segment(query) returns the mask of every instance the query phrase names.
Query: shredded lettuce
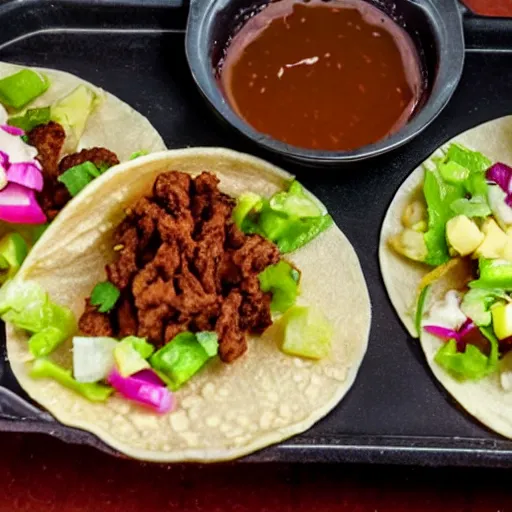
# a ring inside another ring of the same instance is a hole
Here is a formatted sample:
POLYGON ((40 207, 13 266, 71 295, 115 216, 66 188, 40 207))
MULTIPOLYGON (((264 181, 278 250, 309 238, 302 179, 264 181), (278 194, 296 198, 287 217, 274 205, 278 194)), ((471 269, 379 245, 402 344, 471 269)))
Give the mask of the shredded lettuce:
POLYGON ((287 191, 277 193, 268 200, 257 195, 250 193, 241 195, 233 213, 233 218, 237 226, 245 233, 257 233, 274 242, 279 248, 282 253, 291 252, 305 245, 334 223, 330 215, 322 213, 317 203, 309 196, 305 192, 298 181, 292 181, 287 191))
POLYGON ((487 193, 488 186, 484 171, 492 164, 484 155, 455 144, 451 144, 443 158, 434 158, 435 169, 426 169, 423 189, 428 211, 428 229, 424 236, 428 252, 425 262, 436 267, 447 262, 450 258, 446 237, 446 223, 456 215, 465 215, 469 217, 486 217, 492 213, 488 203, 487 193))
POLYGON ((290 264, 282 260, 276 264, 269 266, 259 274, 260 289, 264 292, 272 292, 272 298, 271 307, 272 311, 283 313, 292 306, 294 305, 298 294, 298 281, 300 276, 290 264))
POLYGON ((138 337, 134 336, 129 336, 120 341, 126 343, 130 343, 132 346, 139 354, 143 359, 148 359, 154 352, 154 346, 150 343, 147 342, 145 338, 138 337))
POLYGON ((457 352, 457 344, 455 340, 450 340, 439 349, 435 356, 435 361, 454 377, 459 380, 479 380, 495 372, 498 368, 499 350, 499 346, 498 341, 490 328, 481 327, 479 331, 489 340, 491 348, 489 356, 484 355, 476 346, 470 344, 466 345, 465 352, 457 352))
POLYGON ((18 127, 26 132, 30 131, 37 126, 48 123, 50 120, 50 107, 43 107, 39 108, 29 109, 22 115, 11 118, 7 120, 8 125, 18 127))
POLYGON ((475 288, 469 290, 464 296, 461 305, 461 309, 465 315, 471 319, 477 326, 486 326, 490 325, 492 320, 491 316, 490 307, 499 300, 502 299, 506 300, 507 298, 506 294, 502 291, 497 289, 485 289, 475 288))

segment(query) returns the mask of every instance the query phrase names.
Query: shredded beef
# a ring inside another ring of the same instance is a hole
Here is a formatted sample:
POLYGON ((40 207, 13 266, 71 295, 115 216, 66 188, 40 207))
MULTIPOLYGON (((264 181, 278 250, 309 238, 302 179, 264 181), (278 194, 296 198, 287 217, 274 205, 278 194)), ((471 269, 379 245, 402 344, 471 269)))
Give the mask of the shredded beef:
POLYGON ((79 323, 79 329, 83 334, 91 336, 113 336, 114 331, 108 314, 98 312, 96 307, 91 304, 89 299, 86 299, 85 311, 80 318, 79 323))
POLYGON ((44 177, 51 180, 55 180, 59 175, 58 165, 60 156, 66 137, 64 128, 59 124, 52 121, 49 123, 37 126, 27 133, 29 144, 35 147, 38 152, 37 159, 43 168, 44 177))
POLYGON ((93 147, 95 148, 84 149, 79 152, 67 156, 62 159, 59 164, 59 174, 63 174, 66 170, 89 161, 96 165, 98 167, 106 166, 108 168, 120 163, 115 153, 107 149, 99 147, 93 147))
MULTIPOLYGON (((231 221, 235 201, 218 190, 218 178, 205 171, 194 179, 187 174, 171 171, 160 174, 154 183, 152 195, 136 202, 115 232, 113 242, 118 258, 106 266, 107 278, 123 292, 111 315, 112 321, 109 325, 117 337, 132 334, 146 337, 157 346, 165 345, 181 332, 216 331, 219 339, 219 354, 222 361, 230 363, 247 351, 246 333, 262 333, 272 322, 270 308, 271 295, 260 290, 258 274, 267 267, 279 261, 280 255, 276 245, 257 235, 245 235, 231 221)), ((103 327, 99 320, 87 321, 93 312, 89 305, 81 320, 91 332, 96 324, 99 329, 103 327)))
POLYGON ((90 161, 96 165, 110 167, 119 163, 117 156, 106 148, 97 147, 83 150, 60 159, 66 136, 64 128, 58 123, 51 121, 48 123, 37 126, 27 133, 29 143, 36 148, 38 152, 37 159, 42 167, 44 185, 42 191, 37 194, 38 201, 49 221, 52 221, 55 217, 71 198, 66 186, 58 181, 58 177, 71 167, 90 161))

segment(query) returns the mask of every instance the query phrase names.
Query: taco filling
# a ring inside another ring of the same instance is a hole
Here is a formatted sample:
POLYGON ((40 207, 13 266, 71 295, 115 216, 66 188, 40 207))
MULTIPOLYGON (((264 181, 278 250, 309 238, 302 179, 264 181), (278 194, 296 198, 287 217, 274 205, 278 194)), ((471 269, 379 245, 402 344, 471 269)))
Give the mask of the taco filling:
MULTIPOLYGON (((90 137, 90 118, 103 109, 110 119, 123 115, 131 115, 120 101, 70 75, 51 70, 47 72, 26 68, 21 69, 0 79, 0 231, 5 235, 0 240, 0 246, 16 244, 18 258, 9 260, 9 265, 0 271, 0 284, 16 273, 28 251, 47 226, 70 200, 80 192, 93 180, 112 167, 120 163, 120 158, 115 151, 93 143, 101 139, 101 135, 90 137), (52 90, 60 91, 68 83, 74 87, 62 95, 52 90), (83 138, 93 142, 90 146, 83 138)), ((4 74, 2 69, 19 69, 14 66, 0 63, 0 75, 4 74)), ((109 137, 103 136, 107 143, 109 137)))
MULTIPOLYGON (((161 413, 171 411, 175 402, 169 390, 176 391, 197 373, 217 354, 223 363, 232 363, 248 351, 247 334, 259 335, 272 325, 274 316, 286 313, 281 318, 283 337, 281 349, 285 352, 311 359, 321 359, 330 353, 331 327, 321 312, 307 306, 294 307, 300 284, 300 270, 284 259, 277 245, 255 231, 260 222, 264 201, 269 212, 278 211, 281 232, 287 231, 287 243, 299 248, 319 234, 318 218, 327 228, 332 222, 304 192, 299 183, 293 181, 288 191, 276 194, 269 201, 254 194, 251 208, 247 208, 247 193, 238 201, 218 189, 219 180, 213 173, 203 172, 196 177, 176 170, 157 175, 150 195, 142 197, 125 210, 125 217, 113 232, 111 244, 115 259, 105 266, 107 280, 96 283, 85 303, 84 310, 77 323, 72 311, 50 301, 46 293, 36 286, 14 280, 8 282, 0 299, 0 313, 5 321, 32 334, 27 344, 35 360, 31 372, 33 378, 50 378, 75 391, 91 401, 106 401, 114 390, 124 397, 161 413), (46 358, 70 336, 73 336, 73 373, 46 358), (274 211, 271 206, 277 197, 280 206, 274 211), (311 219, 317 219, 312 234, 311 219), (297 231, 298 222, 306 226, 297 231)), ((266 222, 267 230, 275 223, 266 222)))
POLYGON ((430 266, 418 283, 418 297, 415 316, 416 329, 420 338, 430 334, 440 342, 433 361, 456 380, 478 380, 494 374, 500 376, 502 385, 507 389, 511 388, 512 309, 512 168, 501 162, 492 162, 484 155, 458 144, 450 144, 442 156, 432 158, 425 167, 421 193, 412 195, 401 216, 402 229, 388 239, 388 244, 394 252, 406 258, 430 266))
POLYGON ((280 252, 273 243, 256 234, 246 235, 232 222, 232 212, 236 201, 218 190, 218 179, 207 171, 194 178, 180 172, 169 172, 159 175, 154 185, 152 196, 142 198, 132 207, 123 223, 115 230, 113 243, 119 258, 106 266, 108 281, 120 291, 120 296, 110 311, 101 314, 88 298, 86 310, 79 320, 80 331, 87 335, 121 337, 132 335, 144 337, 156 347, 161 347, 181 332, 215 331, 218 337, 220 358, 226 362, 232 362, 247 350, 246 332, 261 333, 272 324, 270 306, 272 294, 261 290, 258 274, 281 260, 280 252))

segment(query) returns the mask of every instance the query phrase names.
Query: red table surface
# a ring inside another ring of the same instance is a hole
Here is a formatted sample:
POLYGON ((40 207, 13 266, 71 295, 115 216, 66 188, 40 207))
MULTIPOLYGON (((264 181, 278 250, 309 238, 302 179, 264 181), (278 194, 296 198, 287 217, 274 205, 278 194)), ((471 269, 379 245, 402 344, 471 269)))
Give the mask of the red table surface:
POLYGON ((464 3, 474 12, 481 15, 495 17, 512 17, 512 0, 463 0, 464 3))
POLYGON ((88 447, 67 445, 48 436, 1 433, 0 438, 0 511, 63 512, 131 512, 135 511, 226 512, 276 511, 281 512, 345 511, 350 512, 506 512, 512 509, 510 497, 511 473, 506 471, 339 465, 263 465, 234 463, 208 466, 190 465, 163 466, 113 458, 88 447))

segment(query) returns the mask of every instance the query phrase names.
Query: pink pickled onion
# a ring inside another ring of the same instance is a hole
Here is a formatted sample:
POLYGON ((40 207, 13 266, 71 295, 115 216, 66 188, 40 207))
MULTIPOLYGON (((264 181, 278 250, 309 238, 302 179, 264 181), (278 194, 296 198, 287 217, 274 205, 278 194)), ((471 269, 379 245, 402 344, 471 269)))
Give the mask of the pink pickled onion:
POLYGON ((22 185, 30 189, 41 191, 43 188, 43 175, 35 164, 28 162, 21 163, 17 163, 11 164, 7 170, 6 174, 8 182, 15 183, 22 185))
POLYGON ((14 136, 21 136, 25 135, 25 134, 24 130, 20 129, 20 128, 8 125, 0 125, 0 128, 7 133, 14 136))
POLYGON ((174 401, 173 396, 164 384, 152 370, 143 370, 129 377, 122 377, 116 369, 113 369, 108 378, 108 382, 123 396, 144 406, 149 407, 159 413, 165 413, 171 411, 174 407, 174 401))
POLYGON ((491 166, 486 172, 486 178, 491 181, 499 185, 505 193, 509 193, 510 191, 512 176, 512 168, 505 164, 501 163, 496 163, 491 166))
POLYGON ((0 166, 3 167, 4 170, 8 170, 7 169, 9 165, 9 158, 8 154, 3 151, 0 150, 0 166))
POLYGON ((464 352, 470 334, 478 327, 468 318, 458 331, 439 326, 431 325, 425 326, 423 327, 425 331, 433 335, 446 341, 453 339, 456 340, 458 352, 464 352))
POLYGON ((459 334, 455 331, 451 329, 439 326, 432 325, 428 325, 423 327, 425 331, 435 336, 445 340, 453 339, 458 340, 459 334))
POLYGON ((0 220, 13 223, 40 224, 46 222, 46 217, 36 200, 34 191, 16 183, 9 183, 4 189, 0 190, 0 220))

